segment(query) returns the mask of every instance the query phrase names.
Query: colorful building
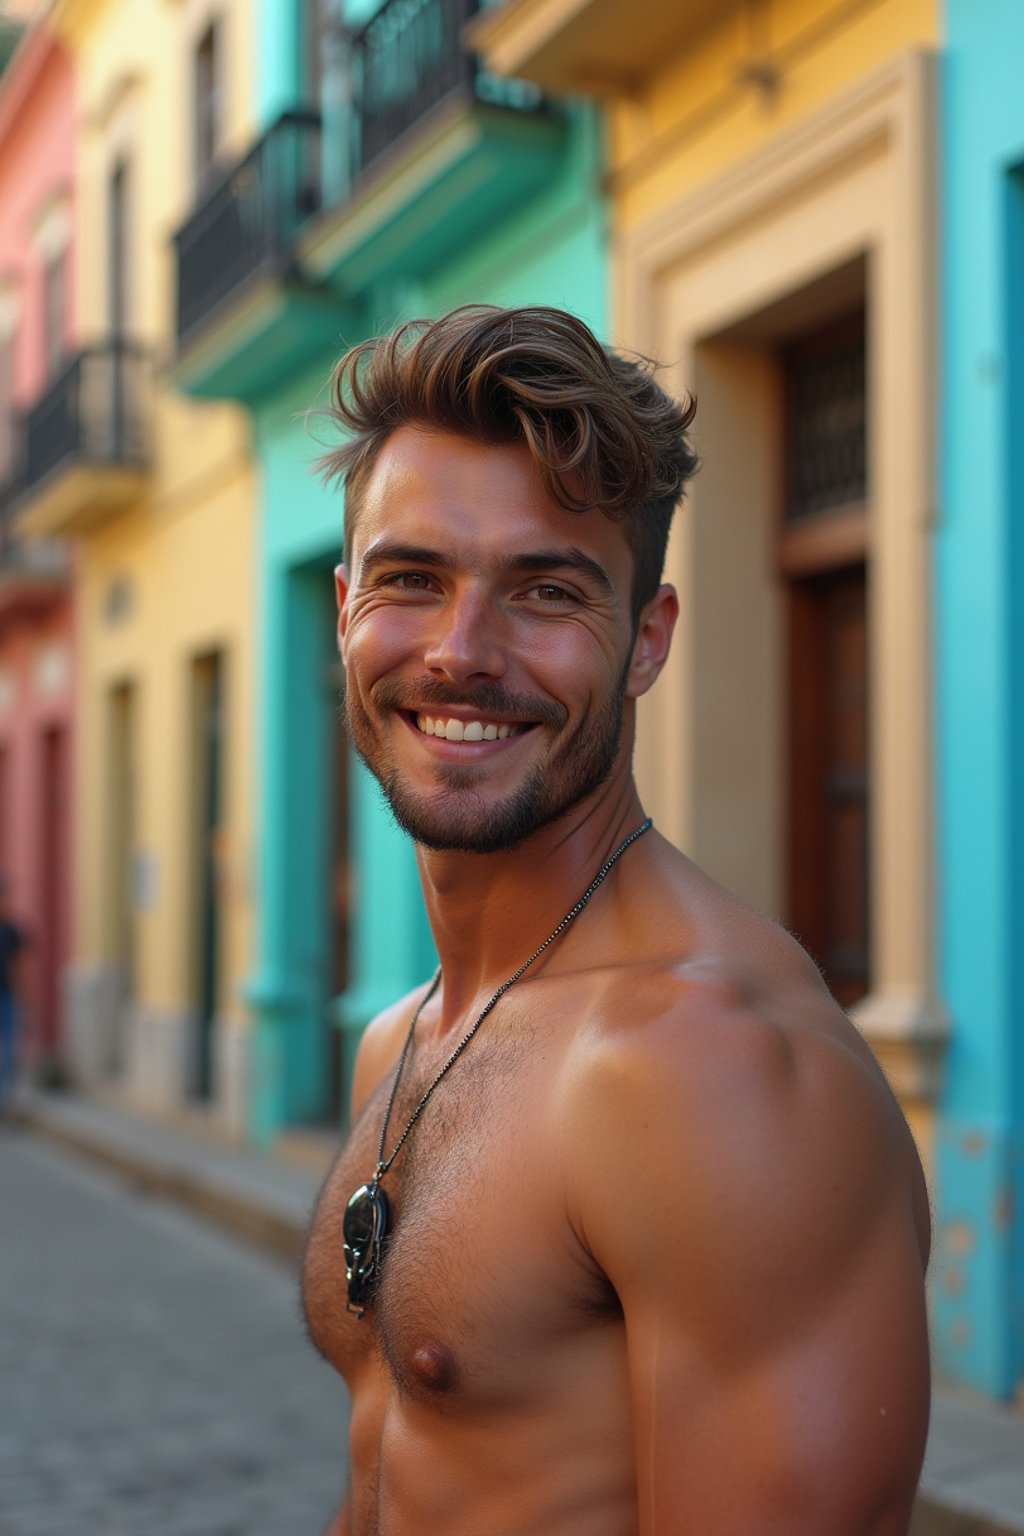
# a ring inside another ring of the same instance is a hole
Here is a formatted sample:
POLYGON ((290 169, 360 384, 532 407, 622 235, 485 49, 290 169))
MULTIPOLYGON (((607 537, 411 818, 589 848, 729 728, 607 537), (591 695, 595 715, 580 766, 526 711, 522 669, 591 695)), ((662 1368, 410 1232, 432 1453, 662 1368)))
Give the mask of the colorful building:
POLYGON ((490 66, 554 90, 599 90, 608 103, 615 339, 669 362, 671 383, 698 393, 697 444, 705 462, 670 547, 669 572, 683 599, 673 661, 641 720, 638 770, 646 800, 663 829, 724 883, 788 924, 810 949, 891 1073, 927 1158, 947 1024, 937 985, 933 845, 930 586, 934 514, 935 239, 936 133, 934 90, 937 8, 932 0, 891 0, 855 5, 809 0, 684 4, 505 0, 473 29, 490 66))
POLYGON ((937 635, 941 979, 952 1022, 949 1067, 940 1108, 936 1156, 940 1248, 933 1337, 945 1375, 994 1396, 1013 1398, 1024 1378, 1024 1039, 1019 967, 1024 933, 1024 242, 1024 104, 1018 64, 1024 55, 1024 11, 1010 0, 979 6, 970 0, 946 0, 947 49, 943 65, 943 395, 941 425, 942 516, 937 533, 937 635))
POLYGON ((258 719, 260 861, 257 962, 245 990, 253 1016, 252 1133, 265 1140, 284 1124, 342 1112, 352 1049, 368 1018, 428 972, 433 959, 412 854, 340 733, 332 572, 342 549, 342 498, 311 473, 324 434, 308 409, 323 403, 330 366, 343 347, 403 318, 432 314, 469 300, 566 304, 602 332, 606 328, 604 221, 599 191, 600 141, 593 112, 545 98, 533 87, 488 76, 464 49, 461 30, 474 7, 466 0, 362 6, 342 21, 315 7, 280 0, 262 7, 259 135, 217 187, 200 199, 176 236, 179 287, 177 381, 197 396, 229 396, 249 406, 259 467, 261 677, 258 719))
POLYGON ((194 1099, 231 1125, 244 1117, 244 1012, 237 993, 250 956, 251 667, 253 646, 252 483, 247 420, 236 408, 180 399, 163 375, 172 334, 173 272, 168 237, 190 200, 249 135, 250 9, 239 0, 188 0, 180 7, 132 0, 55 0, 50 22, 74 61, 76 87, 74 206, 76 350, 50 391, 39 437, 40 467, 19 504, 17 530, 26 537, 59 537, 74 543, 78 626, 77 689, 75 951, 67 986, 68 1025, 78 1080, 116 1089, 135 1104, 170 1109, 194 1099))
POLYGON ((59 542, 25 543, 17 531, 18 514, 46 466, 39 454, 48 431, 49 404, 69 364, 76 324, 72 293, 75 255, 72 138, 75 104, 71 61, 42 18, 27 29, 0 79, 0 598, 0 868, 8 909, 28 939, 20 977, 26 1055, 44 1080, 60 1077, 65 1053, 60 1004, 60 978, 70 958, 74 636, 69 554, 59 542))

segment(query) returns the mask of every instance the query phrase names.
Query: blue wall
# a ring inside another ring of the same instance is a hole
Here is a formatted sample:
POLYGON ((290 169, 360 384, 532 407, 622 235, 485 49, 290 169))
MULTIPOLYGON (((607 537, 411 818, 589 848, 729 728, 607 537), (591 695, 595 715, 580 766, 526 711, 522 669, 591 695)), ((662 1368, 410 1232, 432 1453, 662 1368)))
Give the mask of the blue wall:
POLYGON ((937 1140, 938 1243, 934 1292, 934 1331, 938 1365, 944 1376, 994 1396, 1011 1397, 1024 1367, 1024 1219, 1022 1177, 1024 1110, 1024 941, 1024 502, 1024 194, 1020 169, 1024 164, 1024 9, 1017 0, 947 0, 948 43, 943 80, 943 402, 940 438, 942 499, 936 573, 941 979, 954 1030, 937 1140))

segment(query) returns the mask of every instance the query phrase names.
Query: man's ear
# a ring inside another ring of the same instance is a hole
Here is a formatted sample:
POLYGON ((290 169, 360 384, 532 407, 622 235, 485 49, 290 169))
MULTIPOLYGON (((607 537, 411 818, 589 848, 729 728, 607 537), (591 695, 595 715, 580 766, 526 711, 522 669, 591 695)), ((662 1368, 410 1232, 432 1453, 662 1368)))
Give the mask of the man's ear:
POLYGON ((638 698, 649 690, 660 674, 668 655, 679 608, 678 598, 674 587, 663 583, 654 597, 642 609, 639 620, 626 682, 626 697, 638 698))
POLYGON ((343 562, 335 567, 334 576, 335 590, 338 610, 337 637, 339 652, 343 650, 344 639, 347 627, 347 599, 349 588, 349 575, 348 568, 343 562))

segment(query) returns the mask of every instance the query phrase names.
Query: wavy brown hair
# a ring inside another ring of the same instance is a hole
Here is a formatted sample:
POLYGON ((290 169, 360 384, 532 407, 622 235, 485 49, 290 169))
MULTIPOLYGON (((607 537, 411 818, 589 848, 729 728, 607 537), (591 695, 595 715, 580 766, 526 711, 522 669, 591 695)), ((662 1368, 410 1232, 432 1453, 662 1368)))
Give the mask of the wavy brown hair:
POLYGON ((348 438, 319 459, 327 480, 346 478, 345 554, 350 559, 352 534, 364 489, 386 439, 401 425, 421 425, 492 444, 525 443, 552 499, 577 514, 595 509, 623 523, 634 558, 632 601, 634 620, 659 587, 672 515, 698 463, 687 434, 695 413, 696 401, 676 402, 655 381, 651 362, 627 359, 603 347, 585 325, 567 312, 551 307, 510 308, 474 305, 458 308, 437 319, 408 321, 388 334, 362 342, 345 353, 332 373, 329 418, 348 438))

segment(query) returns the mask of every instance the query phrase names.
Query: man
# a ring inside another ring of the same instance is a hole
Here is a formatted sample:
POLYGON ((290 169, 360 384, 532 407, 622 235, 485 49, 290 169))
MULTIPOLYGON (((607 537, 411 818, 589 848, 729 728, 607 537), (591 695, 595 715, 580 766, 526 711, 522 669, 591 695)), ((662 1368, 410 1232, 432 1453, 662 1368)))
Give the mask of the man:
POLYGON ((303 1289, 310 1335, 351 1388, 350 1487, 332 1536, 905 1536, 927 1431, 929 1380, 924 1294, 929 1222, 924 1180, 906 1124, 874 1060, 797 943, 771 921, 741 905, 647 826, 630 770, 636 701, 653 686, 667 656, 679 602, 660 577, 670 516, 696 463, 686 437, 692 415, 663 394, 646 369, 606 354, 583 325, 557 310, 469 308, 359 347, 338 365, 335 415, 351 436, 326 464, 347 476, 346 555, 336 579, 350 734, 413 839, 441 967, 435 980, 376 1019, 365 1033, 355 1069, 352 1136, 323 1188, 309 1238, 303 1289))

